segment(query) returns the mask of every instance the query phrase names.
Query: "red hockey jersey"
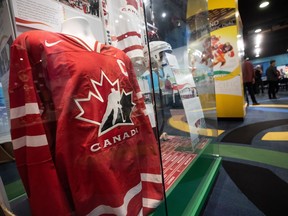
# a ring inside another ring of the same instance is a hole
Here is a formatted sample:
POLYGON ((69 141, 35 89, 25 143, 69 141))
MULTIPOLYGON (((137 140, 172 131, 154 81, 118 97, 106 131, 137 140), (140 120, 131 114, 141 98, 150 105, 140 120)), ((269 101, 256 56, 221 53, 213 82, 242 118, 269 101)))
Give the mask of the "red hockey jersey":
POLYGON ((24 33, 15 40, 11 49, 11 62, 9 88, 11 115, 11 132, 17 165, 29 199, 33 215, 68 215, 72 214, 81 215, 146 215, 154 209, 162 200, 163 192, 158 146, 152 131, 148 118, 145 114, 145 107, 130 60, 123 52, 113 47, 104 45, 96 42, 94 51, 82 41, 72 36, 56 33, 35 30, 24 33))

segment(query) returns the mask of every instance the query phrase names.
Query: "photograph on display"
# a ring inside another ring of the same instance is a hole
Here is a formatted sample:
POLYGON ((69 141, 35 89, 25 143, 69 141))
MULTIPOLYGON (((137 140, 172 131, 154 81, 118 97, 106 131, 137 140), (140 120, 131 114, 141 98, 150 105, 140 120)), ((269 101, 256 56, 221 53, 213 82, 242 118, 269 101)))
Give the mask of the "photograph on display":
POLYGON ((15 20, 16 24, 16 34, 18 35, 26 31, 25 28, 29 28, 45 30, 50 31, 60 31, 61 27, 61 23, 64 19, 63 8, 62 4, 59 4, 59 2, 54 0, 45 0, 39 1, 27 0, 23 1, 19 0, 11 0, 11 6, 15 20), (24 27, 24 30, 18 28, 18 26, 24 27))
POLYGON ((76 10, 80 11, 85 14, 88 14, 99 17, 99 0, 59 0, 59 2, 60 2, 75 9, 76 10))
POLYGON ((211 31, 211 48, 213 57, 212 61, 213 61, 214 76, 224 76, 229 74, 234 71, 239 64, 237 55, 235 55, 235 49, 237 46, 232 29, 231 32, 227 31, 227 27, 233 27, 236 25, 235 8, 221 8, 219 9, 209 10, 209 19, 211 31))

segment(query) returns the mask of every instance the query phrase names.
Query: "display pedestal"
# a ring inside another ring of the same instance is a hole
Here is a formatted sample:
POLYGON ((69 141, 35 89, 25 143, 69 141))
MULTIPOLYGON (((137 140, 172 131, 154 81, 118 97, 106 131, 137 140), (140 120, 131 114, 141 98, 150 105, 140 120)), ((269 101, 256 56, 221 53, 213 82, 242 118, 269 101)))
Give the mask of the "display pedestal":
POLYGON ((163 202, 152 215, 155 216, 161 216, 166 215, 166 207, 167 207, 168 215, 178 215, 193 216, 199 215, 209 193, 213 185, 215 179, 218 173, 221 162, 221 157, 217 156, 206 155, 205 151, 209 151, 212 146, 213 149, 213 145, 209 144, 203 152, 199 156, 187 169, 179 178, 175 183, 166 193, 166 205, 163 202))

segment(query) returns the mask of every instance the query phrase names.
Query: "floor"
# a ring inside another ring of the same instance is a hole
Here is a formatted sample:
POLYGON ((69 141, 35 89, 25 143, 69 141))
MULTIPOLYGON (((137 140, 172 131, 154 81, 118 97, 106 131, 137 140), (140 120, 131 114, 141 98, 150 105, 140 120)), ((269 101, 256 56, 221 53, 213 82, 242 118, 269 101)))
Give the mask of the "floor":
MULTIPOLYGON (((260 105, 256 106, 249 106, 247 109, 247 115, 243 121, 226 121, 222 120, 218 122, 218 128, 226 131, 218 137, 219 153, 223 161, 234 162, 259 167, 267 170, 284 182, 286 189, 288 184, 288 91, 282 88, 278 94, 279 99, 268 100, 267 90, 265 94, 259 93, 256 97, 260 105), (233 133, 236 129, 240 138, 241 136, 245 143, 238 142, 236 143, 222 142, 229 133, 233 133), (261 128, 253 136, 247 144, 247 140, 248 128, 252 129, 254 127, 261 128), (268 140, 262 139, 269 133, 268 140)), ((249 196, 247 197, 235 183, 226 171, 222 166, 212 191, 202 212, 202 216, 239 216, 288 215, 283 212, 280 213, 275 211, 270 213, 258 207, 249 196)), ((274 187, 271 184, 267 187, 274 187)), ((264 192, 268 188, 263 188, 264 192)), ((283 202, 288 204, 288 200, 283 202)), ((260 184, 256 182, 255 185, 260 184)))

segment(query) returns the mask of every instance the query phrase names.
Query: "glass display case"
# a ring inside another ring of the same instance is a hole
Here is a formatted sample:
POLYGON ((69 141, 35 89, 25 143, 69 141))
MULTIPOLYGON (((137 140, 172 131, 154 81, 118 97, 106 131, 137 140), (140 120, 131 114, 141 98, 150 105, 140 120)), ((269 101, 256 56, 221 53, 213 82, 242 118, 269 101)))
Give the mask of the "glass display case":
POLYGON ((146 1, 145 7, 147 24, 151 68, 157 120, 157 127, 162 159, 162 164, 165 187, 166 203, 159 207, 153 215, 164 215, 165 210, 170 215, 195 215, 199 213, 215 177, 221 160, 218 156, 218 146, 213 141, 218 136, 213 67, 213 55, 211 47, 210 26, 208 18, 208 8, 207 1, 202 0, 194 1, 158 1, 146 1))
POLYGON ((72 213, 76 215, 99 215, 103 214, 126 215, 196 215, 200 212, 215 178, 221 161, 214 139, 218 136, 212 52, 207 0, 188 1, 158 0, 119 0, 66 1, 46 0, 39 2, 32 1, 12 0, 11 2, 5 1, 11 11, 10 17, 11 37, 9 44, 10 60, 11 64, 5 75, 9 77, 9 92, 7 77, 3 85, 11 126, 7 124, 6 129, 10 130, 16 161, 1 164, 0 168, 18 177, 4 180, 4 187, 8 195, 9 209, 16 214, 25 210, 26 214, 49 215, 72 213))

